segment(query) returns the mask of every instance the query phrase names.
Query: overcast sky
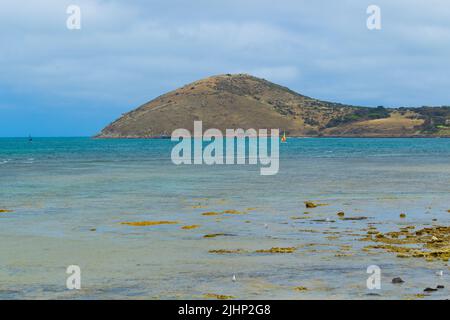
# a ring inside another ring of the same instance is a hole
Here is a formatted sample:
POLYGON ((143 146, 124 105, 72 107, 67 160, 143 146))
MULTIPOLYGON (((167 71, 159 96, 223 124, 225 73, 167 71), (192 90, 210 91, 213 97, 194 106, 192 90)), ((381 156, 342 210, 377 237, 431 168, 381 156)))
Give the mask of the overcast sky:
POLYGON ((0 136, 86 136, 95 134, 117 117, 165 92, 207 76, 225 73, 249 73, 289 87, 297 92, 320 99, 351 104, 371 106, 399 106, 450 105, 450 0, 344 0, 310 1, 294 0, 166 0, 162 1, 88 0, 0 0, 0 136), (371 3, 381 7, 382 29, 369 31, 366 26, 367 8, 371 3), (70 30, 66 28, 67 7, 72 4, 81 8, 81 30, 70 30))

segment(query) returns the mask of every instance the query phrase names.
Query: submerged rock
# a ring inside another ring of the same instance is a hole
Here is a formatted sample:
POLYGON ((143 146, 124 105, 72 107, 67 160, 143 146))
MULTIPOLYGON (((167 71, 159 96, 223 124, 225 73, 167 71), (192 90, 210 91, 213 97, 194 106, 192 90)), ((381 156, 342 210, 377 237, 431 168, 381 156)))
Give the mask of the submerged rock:
POLYGON ((376 249, 383 249, 389 252, 397 253, 397 257, 404 258, 414 257, 415 258, 423 258, 429 261, 439 259, 443 261, 448 261, 450 258, 450 227, 442 226, 436 226, 421 229, 416 231, 411 227, 402 228, 400 231, 390 232, 384 234, 380 233, 375 235, 368 234, 367 237, 361 240, 377 242, 382 244, 368 247, 376 249))
POLYGON ((350 257, 354 255, 351 253, 337 253, 333 256, 338 257, 350 257))
POLYGON ((205 238, 214 238, 220 236, 233 236, 232 234, 220 233, 216 233, 214 234, 207 234, 202 237, 205 238))
POLYGON ((273 247, 269 249, 264 249, 254 251, 257 253, 292 253, 297 249, 294 247, 273 247))
POLYGON ((305 201, 304 203, 306 208, 315 208, 319 206, 325 206, 328 204, 321 204, 315 203, 311 201, 305 201))
POLYGON ((192 208, 195 209, 204 209, 208 207, 205 205, 193 205, 192 208))
POLYGON ((310 217, 306 217, 302 216, 301 217, 297 216, 293 216, 291 217, 290 218, 290 219, 295 220, 304 220, 309 218, 310 217))
POLYGON ((187 225, 180 228, 186 230, 187 230, 199 228, 201 226, 199 225, 187 225))
POLYGON ((302 286, 301 286, 294 287, 294 290, 297 291, 306 291, 309 289, 306 287, 302 286))
POLYGON ((178 224, 178 221, 141 221, 139 222, 124 222, 120 223, 123 225, 136 226, 151 226, 167 224, 178 224))
POLYGON ((203 295, 204 298, 209 299, 215 299, 222 300, 235 299, 235 297, 230 295, 224 295, 211 293, 207 293, 203 295))
POLYGON ((308 208, 315 208, 318 206, 314 203, 309 201, 305 201, 307 202, 303 202, 305 203, 305 207, 308 208))
POLYGON ((350 221, 354 221, 365 220, 369 218, 361 216, 359 217, 345 217, 341 218, 341 220, 350 221))
POLYGON ((230 209, 232 210, 225 210, 221 212, 205 212, 201 214, 204 216, 214 216, 226 214, 231 214, 235 215, 240 214, 245 214, 248 212, 237 211, 239 210, 230 209))
POLYGON ((242 249, 217 249, 215 250, 211 250, 207 251, 210 253, 219 254, 232 254, 245 253, 246 251, 242 249))
POLYGON ((392 283, 395 284, 405 283, 404 282, 404 280, 399 277, 396 277, 392 279, 392 283))
POLYGON ((233 210, 227 210, 223 211, 223 214, 246 214, 246 212, 242 212, 237 210, 231 209, 233 210))
POLYGON ((315 219, 310 221, 315 222, 329 222, 334 223, 335 221, 336 220, 332 220, 328 218, 324 219, 315 219))
POLYGON ((434 292, 438 290, 438 289, 428 287, 422 291, 426 292, 434 292))
POLYGON ((220 215, 223 213, 217 212, 205 212, 201 214, 204 216, 215 216, 220 215))

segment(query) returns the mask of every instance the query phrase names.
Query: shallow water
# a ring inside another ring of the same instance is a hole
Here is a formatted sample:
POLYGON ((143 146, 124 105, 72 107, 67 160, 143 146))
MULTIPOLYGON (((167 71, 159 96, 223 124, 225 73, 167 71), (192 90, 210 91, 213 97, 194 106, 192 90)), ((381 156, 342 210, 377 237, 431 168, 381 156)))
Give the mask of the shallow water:
POLYGON ((375 224, 380 231, 393 231, 402 226, 448 225, 450 204, 450 139, 290 139, 280 146, 280 172, 274 176, 260 176, 259 166, 243 165, 173 165, 169 157, 173 143, 169 140, 97 140, 86 138, 38 138, 30 143, 25 139, 4 139, 0 140, 0 208, 14 211, 0 214, 0 298, 50 299, 55 298, 99 299, 114 298, 147 299, 197 299, 208 293, 228 295, 243 299, 409 299, 422 292, 424 288, 443 284, 447 288, 423 297, 427 299, 449 298, 449 268, 447 262, 397 258, 394 254, 378 251, 365 252, 362 248, 373 243, 360 241, 369 223, 375 224), (82 290, 66 289, 66 267, 79 264, 82 271, 82 290), (382 290, 367 290, 368 265, 378 265, 382 271, 382 290), (179 224, 133 227, 120 222, 168 220, 179 224), (296 252, 283 254, 259 253, 254 251, 272 247, 296 247, 296 252), (344 210, 346 217, 365 216, 367 220, 343 221, 335 214, 344 210), (204 216, 203 212, 237 210, 245 213, 204 216), (207 251, 219 249, 242 249, 243 253, 215 254, 207 251), (303 202, 310 200, 329 205, 306 210, 303 202), (391 285, 391 279, 399 275, 406 282, 401 285, 391 285), (202 238, 211 233, 224 233, 228 235, 212 238, 202 238), (200 228, 185 230, 180 227, 195 224, 200 228), (444 270, 444 277, 434 275, 437 270, 444 270), (308 287, 306 291, 293 290, 299 286, 308 287), (405 220, 398 217, 401 212, 408 214, 405 220), (234 273, 238 281, 231 281, 234 273))

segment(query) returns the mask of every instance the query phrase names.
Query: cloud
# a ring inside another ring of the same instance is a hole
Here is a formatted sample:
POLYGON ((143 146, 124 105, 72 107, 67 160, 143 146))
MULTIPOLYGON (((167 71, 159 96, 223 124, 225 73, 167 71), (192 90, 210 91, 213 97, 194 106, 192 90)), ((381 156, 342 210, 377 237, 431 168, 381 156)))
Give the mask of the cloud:
POLYGON ((74 1, 58 0, 18 0, 4 3, 0 12, 0 37, 2 45, 0 52, 0 103, 10 107, 0 109, 0 135, 26 130, 19 125, 12 125, 10 119, 30 116, 29 127, 33 123, 32 118, 53 114, 52 120, 34 128, 45 134, 60 119, 65 119, 64 131, 76 134, 91 134, 97 132, 101 123, 106 124, 124 112, 161 94, 189 82, 214 74, 234 72, 247 72, 287 86, 305 95, 333 101, 363 105, 396 105, 449 104, 450 41, 450 4, 445 0, 417 1, 377 1, 382 13, 382 31, 369 31, 366 27, 366 8, 372 2, 359 0, 327 1, 286 0, 276 3, 266 0, 193 1, 188 4, 181 0, 170 0, 163 2, 103 0, 78 0, 82 15, 82 30, 72 31, 66 29, 66 7, 74 1), (86 122, 82 130, 78 130, 80 118, 86 122))

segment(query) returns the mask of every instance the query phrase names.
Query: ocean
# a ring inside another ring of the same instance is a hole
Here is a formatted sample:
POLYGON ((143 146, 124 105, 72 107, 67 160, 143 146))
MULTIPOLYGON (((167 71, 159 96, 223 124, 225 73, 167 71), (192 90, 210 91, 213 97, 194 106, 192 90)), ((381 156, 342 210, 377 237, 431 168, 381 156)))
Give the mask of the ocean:
POLYGON ((397 257, 395 252, 365 248, 376 243, 362 240, 371 226, 382 232, 396 231, 403 227, 421 228, 448 224, 450 213, 450 139, 288 138, 288 142, 280 145, 279 173, 272 176, 260 176, 260 167, 253 165, 174 165, 170 158, 173 142, 167 139, 123 140, 80 138, 34 138, 32 142, 22 138, 0 138, 0 209, 11 210, 0 214, 0 299, 196 299, 216 295, 245 299, 448 299, 449 266, 447 261, 397 257), (75 264, 81 268, 81 290, 68 290, 66 268, 75 264), (367 267, 377 265, 381 271, 381 288, 372 290, 367 288, 367 267), (132 226, 123 222, 164 221, 171 224, 132 226), (445 284, 445 289, 422 296, 424 288, 445 284), (324 205, 306 209, 305 200, 324 205), (270 248, 291 248, 290 252, 276 253, 270 248), (401 277, 405 282, 400 285, 391 283, 393 277, 401 277), (344 212, 351 219, 342 219, 337 212, 344 212), (435 275, 442 269, 445 276, 435 275))

